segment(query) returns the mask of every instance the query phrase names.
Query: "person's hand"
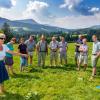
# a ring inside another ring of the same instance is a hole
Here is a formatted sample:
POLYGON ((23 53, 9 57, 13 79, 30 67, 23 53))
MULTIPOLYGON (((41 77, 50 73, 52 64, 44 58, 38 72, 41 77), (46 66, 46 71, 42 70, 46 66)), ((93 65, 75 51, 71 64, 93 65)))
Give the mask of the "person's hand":
POLYGON ((38 55, 39 53, 37 50, 36 54, 38 55))
POLYGON ((21 55, 25 57, 28 58, 28 55, 26 54, 23 54, 21 55))
POLYGON ((100 57, 100 52, 98 52, 97 55, 97 57, 100 57))
POLYGON ((83 48, 79 48, 79 51, 82 52, 83 52, 83 48))
POLYGON ((48 56, 48 52, 46 52, 47 57, 48 56))

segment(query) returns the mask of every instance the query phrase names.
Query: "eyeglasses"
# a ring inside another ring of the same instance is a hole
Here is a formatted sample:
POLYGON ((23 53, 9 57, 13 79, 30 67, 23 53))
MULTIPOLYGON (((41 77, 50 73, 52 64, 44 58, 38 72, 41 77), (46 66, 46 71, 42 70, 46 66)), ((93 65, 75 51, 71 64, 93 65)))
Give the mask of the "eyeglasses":
POLYGON ((0 40, 5 40, 5 38, 0 38, 0 40))

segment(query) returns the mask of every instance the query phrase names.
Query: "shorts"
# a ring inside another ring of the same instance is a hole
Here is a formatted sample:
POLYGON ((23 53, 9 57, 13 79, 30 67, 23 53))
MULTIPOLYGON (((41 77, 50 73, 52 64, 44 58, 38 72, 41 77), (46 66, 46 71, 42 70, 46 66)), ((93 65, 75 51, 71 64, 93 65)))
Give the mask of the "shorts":
POLYGON ((95 56, 97 55, 92 55, 91 61, 92 67, 96 67, 99 57, 95 56))
POLYGON ((33 56, 33 50, 32 52, 28 52, 29 57, 30 56, 33 56))
POLYGON ((13 61, 13 57, 5 57, 5 64, 9 66, 12 66, 14 62, 13 61))
POLYGON ((60 57, 61 61, 62 59, 66 60, 67 59, 67 55, 66 52, 60 52, 60 57))
POLYGON ((83 63, 84 64, 88 64, 88 56, 86 55, 80 55, 79 58, 79 63, 82 64, 83 63))
POLYGON ((50 60, 57 60, 58 58, 58 52, 55 52, 51 51, 50 54, 50 60))
POLYGON ((20 64, 21 67, 23 67, 27 66, 27 58, 25 57, 21 57, 20 60, 21 63, 20 64))

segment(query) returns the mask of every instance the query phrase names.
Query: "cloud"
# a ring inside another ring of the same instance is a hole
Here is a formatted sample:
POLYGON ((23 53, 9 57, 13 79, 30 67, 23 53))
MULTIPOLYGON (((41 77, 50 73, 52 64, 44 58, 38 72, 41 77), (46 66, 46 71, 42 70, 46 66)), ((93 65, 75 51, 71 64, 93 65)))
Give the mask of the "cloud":
POLYGON ((16 5, 16 0, 0 0, 0 8, 11 8, 11 7, 16 5))
POLYGON ((44 2, 34 1, 35 2, 29 1, 28 5, 27 6, 27 11, 33 11, 31 10, 36 11, 38 11, 48 7, 49 5, 48 4, 44 2))
POLYGON ((60 6, 60 8, 65 8, 66 7, 70 10, 76 9, 74 8, 76 7, 84 0, 65 0, 63 5, 62 3, 60 6))
POLYGON ((23 13, 23 17, 26 18, 32 18, 41 23, 42 22, 43 23, 48 20, 50 20, 51 16, 52 17, 54 16, 52 15, 51 14, 48 10, 49 5, 45 2, 35 1, 29 1, 28 5, 27 3, 27 8, 26 9, 23 13))
POLYGON ((17 0, 11 0, 13 6, 15 6, 17 2, 17 0))
POLYGON ((86 16, 82 15, 78 16, 69 16, 58 18, 56 18, 53 24, 56 26, 67 28, 72 29, 73 28, 74 29, 81 28, 85 28, 95 25, 99 25, 100 23, 100 13, 99 13, 97 14, 96 14, 92 16, 86 16))
POLYGON ((94 15, 94 14, 99 12, 100 10, 99 8, 93 7, 89 7, 89 6, 84 4, 84 2, 83 4, 84 0, 65 0, 63 5, 62 3, 59 7, 62 8, 68 8, 66 9, 73 13, 73 12, 77 12, 75 13, 79 14, 87 16, 90 15, 94 15))
POLYGON ((88 11, 95 13, 96 13, 100 12, 100 8, 94 7, 92 8, 88 11))

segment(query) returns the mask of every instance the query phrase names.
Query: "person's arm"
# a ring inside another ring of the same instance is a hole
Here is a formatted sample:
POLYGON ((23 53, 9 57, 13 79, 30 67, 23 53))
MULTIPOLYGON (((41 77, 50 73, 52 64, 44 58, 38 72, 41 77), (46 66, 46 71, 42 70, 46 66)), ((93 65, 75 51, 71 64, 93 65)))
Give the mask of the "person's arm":
POLYGON ((24 43, 27 45, 28 41, 26 40, 24 43))
POLYGON ((60 42, 58 42, 58 48, 61 48, 60 42))
POLYGON ((38 55, 39 52, 39 41, 36 46, 36 51, 38 55))
POLYGON ((83 49, 81 45, 79 48, 80 53, 81 52, 83 52, 83 49))
POLYGON ((51 43, 50 41, 49 48, 51 51, 51 43))
POLYGON ((66 47, 68 51, 68 43, 66 41, 66 47))
POLYGON ((57 42, 57 46, 56 50, 60 49, 59 48, 59 42, 57 42))
POLYGON ((88 47, 87 47, 82 51, 84 52, 88 52, 88 47))
POLYGON ((20 44, 18 47, 18 53, 20 53, 20 44))
POLYGON ((46 42, 46 52, 48 56, 48 44, 46 42))
POLYGON ((81 45, 78 41, 78 39, 75 44, 75 46, 81 46, 81 45))
POLYGON ((19 56, 23 56, 27 57, 27 55, 26 54, 22 54, 17 52, 14 52, 10 50, 8 50, 7 53, 9 53, 13 55, 19 56))
POLYGON ((100 55, 100 41, 98 44, 99 52, 97 54, 98 58, 100 55))
POLYGON ((28 47, 26 50, 26 51, 28 55, 28 47))
POLYGON ((36 43, 35 41, 34 48, 35 50, 36 48, 36 43))
POLYGON ((100 57, 100 51, 98 52, 97 53, 97 57, 100 57))
POLYGON ((75 46, 80 46, 82 44, 76 43, 75 42, 75 46))

